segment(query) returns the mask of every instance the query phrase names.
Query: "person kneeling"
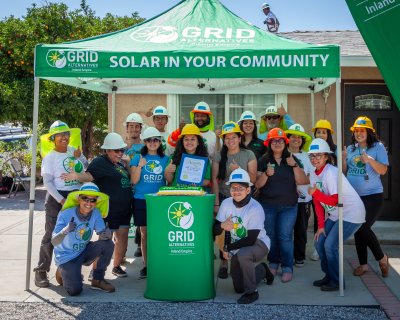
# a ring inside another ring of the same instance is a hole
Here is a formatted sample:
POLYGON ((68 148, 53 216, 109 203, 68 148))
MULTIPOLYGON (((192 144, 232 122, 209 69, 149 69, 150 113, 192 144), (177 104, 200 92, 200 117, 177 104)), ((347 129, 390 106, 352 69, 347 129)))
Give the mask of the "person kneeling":
POLYGON ((115 292, 115 287, 104 279, 105 272, 111 260, 114 247, 111 230, 105 224, 103 219, 108 213, 109 198, 106 194, 99 192, 99 188, 93 183, 86 183, 77 191, 70 193, 58 217, 55 228, 52 235, 52 243, 54 247, 55 261, 57 267, 56 276, 56 281, 65 288, 69 295, 74 296, 81 293, 83 285, 83 278, 81 274, 82 264, 87 266, 97 260, 97 266, 93 273, 93 278, 90 288, 107 292, 115 292), (90 241, 94 230, 99 236, 98 241, 90 241))
POLYGON ((264 228, 264 212, 262 206, 255 200, 250 195, 252 183, 248 174, 245 170, 238 168, 231 173, 229 180, 226 184, 230 186, 230 191, 231 197, 223 201, 218 212, 214 226, 214 235, 220 235, 222 231, 226 231, 224 248, 223 252, 224 258, 231 260, 231 275, 234 288, 237 293, 245 293, 236 301, 240 304, 248 304, 257 300, 259 296, 257 289, 258 284, 265 278, 268 285, 272 284, 274 277, 265 263, 255 264, 267 256, 270 245, 270 240, 264 228))

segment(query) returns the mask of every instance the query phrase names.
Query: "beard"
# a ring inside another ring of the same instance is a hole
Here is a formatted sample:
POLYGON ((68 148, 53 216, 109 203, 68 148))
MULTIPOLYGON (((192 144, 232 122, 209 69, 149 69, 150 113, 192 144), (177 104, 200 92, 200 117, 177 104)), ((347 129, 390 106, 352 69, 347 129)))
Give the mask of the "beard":
POLYGON ((208 125, 210 124, 210 120, 208 117, 208 119, 204 121, 202 120, 195 120, 194 123, 198 128, 203 128, 208 125))

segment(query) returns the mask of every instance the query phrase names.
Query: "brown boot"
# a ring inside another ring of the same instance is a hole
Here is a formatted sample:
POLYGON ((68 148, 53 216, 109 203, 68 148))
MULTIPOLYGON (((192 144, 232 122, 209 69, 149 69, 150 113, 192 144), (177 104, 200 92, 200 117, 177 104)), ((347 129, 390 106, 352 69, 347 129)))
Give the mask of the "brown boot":
POLYGON ((56 282, 61 286, 63 286, 63 281, 60 270, 59 269, 58 267, 55 274, 55 276, 56 282))
POLYGON ((101 280, 93 279, 91 283, 91 289, 98 290, 106 292, 115 292, 115 287, 104 279, 101 280))

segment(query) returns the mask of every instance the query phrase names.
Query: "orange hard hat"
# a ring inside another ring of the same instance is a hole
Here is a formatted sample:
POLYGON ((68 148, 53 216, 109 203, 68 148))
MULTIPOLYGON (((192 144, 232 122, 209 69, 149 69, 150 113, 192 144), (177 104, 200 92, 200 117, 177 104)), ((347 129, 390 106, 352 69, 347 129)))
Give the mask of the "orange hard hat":
POLYGON ((289 140, 286 135, 284 130, 283 130, 279 128, 272 128, 268 133, 267 138, 264 142, 264 145, 268 147, 272 139, 283 139, 285 140, 285 144, 289 144, 289 140))

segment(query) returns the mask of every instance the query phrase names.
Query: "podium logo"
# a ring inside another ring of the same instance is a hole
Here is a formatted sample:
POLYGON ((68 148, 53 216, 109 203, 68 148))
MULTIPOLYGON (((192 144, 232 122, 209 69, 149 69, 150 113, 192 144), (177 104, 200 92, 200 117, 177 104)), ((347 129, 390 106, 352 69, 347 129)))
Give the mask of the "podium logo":
POLYGON ((194 215, 192 209, 191 204, 187 202, 173 202, 168 209, 168 218, 170 223, 177 228, 188 229, 193 225, 194 221, 194 215))

